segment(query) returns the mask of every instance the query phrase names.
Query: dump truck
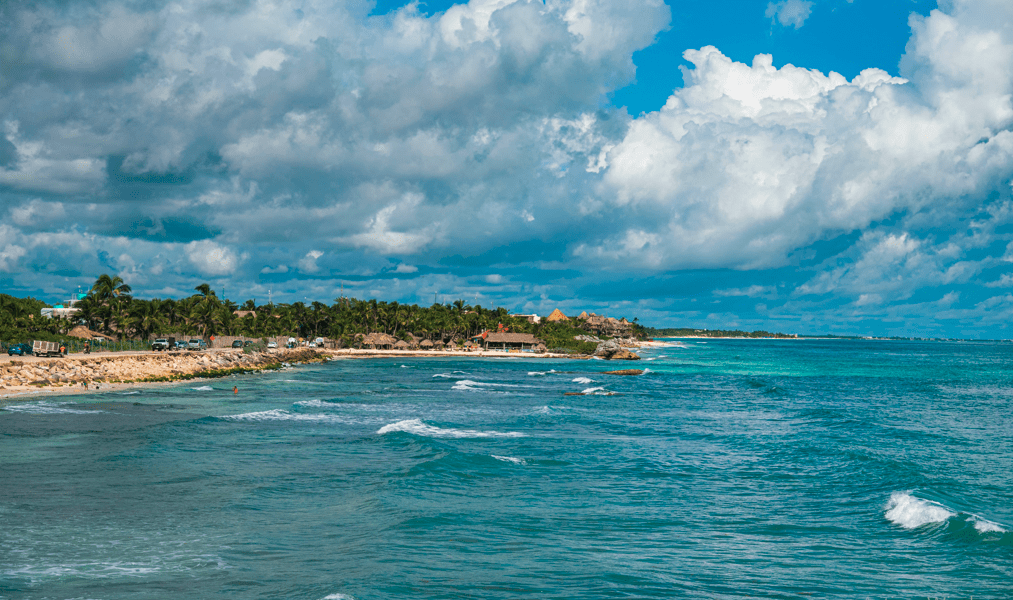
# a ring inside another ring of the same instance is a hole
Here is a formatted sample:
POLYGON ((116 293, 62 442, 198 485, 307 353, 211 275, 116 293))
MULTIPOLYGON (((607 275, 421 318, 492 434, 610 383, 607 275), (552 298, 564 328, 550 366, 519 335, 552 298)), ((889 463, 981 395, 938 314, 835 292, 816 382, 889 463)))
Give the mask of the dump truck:
POLYGON ((53 342, 35 340, 32 344, 32 351, 35 356, 62 356, 59 343, 53 342))

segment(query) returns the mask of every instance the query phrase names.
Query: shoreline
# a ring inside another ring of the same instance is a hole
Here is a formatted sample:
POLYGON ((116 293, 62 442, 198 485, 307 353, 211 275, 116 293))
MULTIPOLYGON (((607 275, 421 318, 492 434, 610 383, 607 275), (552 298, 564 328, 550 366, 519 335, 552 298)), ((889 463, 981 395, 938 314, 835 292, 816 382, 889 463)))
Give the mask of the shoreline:
POLYGON ((0 360, 0 403, 79 394, 88 394, 166 385, 186 381, 220 379, 231 375, 254 374, 276 369, 283 364, 304 364, 336 360, 379 358, 460 358, 589 360, 591 356, 499 351, 422 351, 299 348, 295 349, 274 349, 259 353, 246 354, 229 349, 214 349, 200 353, 132 352, 115 352, 72 355, 60 358, 25 357, 19 360, 0 360))

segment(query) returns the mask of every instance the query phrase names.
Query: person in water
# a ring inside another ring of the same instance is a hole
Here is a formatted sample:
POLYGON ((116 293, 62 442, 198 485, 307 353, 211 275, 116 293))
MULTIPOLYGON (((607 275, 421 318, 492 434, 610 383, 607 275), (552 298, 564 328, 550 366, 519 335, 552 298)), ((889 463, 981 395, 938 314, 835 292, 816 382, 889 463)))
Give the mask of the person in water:
POLYGON ((238 394, 238 387, 236 386, 234 386, 233 390, 234 394, 238 394))

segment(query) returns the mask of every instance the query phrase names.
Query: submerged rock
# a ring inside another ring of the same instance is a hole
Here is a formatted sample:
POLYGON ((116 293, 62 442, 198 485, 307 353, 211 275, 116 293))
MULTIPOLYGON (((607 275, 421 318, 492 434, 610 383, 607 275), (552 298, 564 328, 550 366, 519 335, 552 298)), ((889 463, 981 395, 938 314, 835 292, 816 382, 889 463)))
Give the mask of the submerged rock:
POLYGON ((645 372, 643 370, 635 369, 627 369, 623 370, 618 370, 606 372, 602 374, 615 375, 622 375, 626 376, 639 375, 643 374, 645 372))

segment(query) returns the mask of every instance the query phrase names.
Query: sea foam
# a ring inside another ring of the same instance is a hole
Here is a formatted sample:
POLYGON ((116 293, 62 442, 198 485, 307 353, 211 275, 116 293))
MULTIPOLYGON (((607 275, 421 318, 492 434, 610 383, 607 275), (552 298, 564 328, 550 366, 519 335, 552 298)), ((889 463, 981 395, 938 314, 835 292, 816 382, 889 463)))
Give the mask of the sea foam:
POLYGON ((587 377, 578 377, 571 380, 575 383, 586 384, 590 384, 595 382, 591 379, 587 377))
POLYGON ((992 532, 999 533, 1006 533, 1007 529, 1000 525, 973 514, 968 520, 978 532, 983 534, 992 532))
POLYGON ((317 413, 311 414, 306 414, 292 413, 282 409, 271 410, 223 416, 223 419, 239 421, 293 421, 326 422, 348 423, 347 418, 338 415, 317 413))
POLYGON ((196 387, 191 389, 195 391, 213 391, 213 387, 206 385, 204 386, 196 387))
MULTIPOLYGON (((451 389, 459 391, 479 391, 485 388, 508 387, 528 387, 514 384, 496 383, 478 382, 467 379, 456 381, 451 389)), ((492 391, 487 389, 484 391, 492 391)))
POLYGON ((99 410, 77 410, 65 406, 75 404, 70 402, 54 403, 45 401, 41 401, 36 403, 12 404, 2 407, 5 411, 32 414, 88 414, 106 412, 99 410))
POLYGON ((953 517, 957 514, 941 504, 934 502, 917 498, 905 492, 894 492, 890 498, 885 515, 890 521, 907 529, 913 529, 931 523, 941 523, 953 517))
POLYGON ((491 455, 492 458, 502 461, 520 465, 525 465, 526 463, 524 459, 512 457, 495 455, 491 455))
POLYGON ((409 419, 400 421, 383 426, 376 433, 380 435, 397 432, 402 432, 425 437, 473 438, 501 438, 524 437, 524 433, 514 432, 480 431, 437 427, 426 424, 419 419, 409 419))

